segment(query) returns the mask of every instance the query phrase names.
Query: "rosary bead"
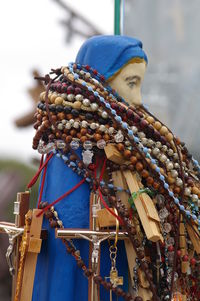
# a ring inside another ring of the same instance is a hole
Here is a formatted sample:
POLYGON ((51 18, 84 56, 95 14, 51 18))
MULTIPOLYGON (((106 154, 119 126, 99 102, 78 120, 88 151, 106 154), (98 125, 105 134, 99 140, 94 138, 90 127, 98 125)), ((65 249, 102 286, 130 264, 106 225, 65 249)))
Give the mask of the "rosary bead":
POLYGON ((138 248, 140 247, 140 241, 138 239, 134 239, 133 244, 134 242, 135 247, 138 248))
POLYGON ((94 281, 94 282, 98 284, 102 282, 103 278, 99 275, 93 277, 94 281))
POLYGON ((131 151, 126 149, 125 151, 124 149, 124 156, 126 159, 130 158, 131 154, 131 151))
POLYGON ((139 249, 138 254, 139 259, 143 259, 145 256, 144 252, 141 250, 140 251, 139 249))
POLYGON ((93 273, 91 269, 86 269, 84 273, 86 277, 90 277, 93 273))
POLYGON ((143 169, 141 173, 141 175, 143 178, 147 178, 149 176, 149 172, 145 169, 143 169))
MULTIPOLYGON (((52 212, 49 210, 47 210, 47 212, 46 210, 44 214, 47 219, 52 218, 54 216, 53 212, 52 212)), ((42 209, 42 208, 41 207, 41 209, 42 209)))
POLYGON ((141 162, 137 162, 139 163, 136 163, 136 170, 138 171, 142 171, 144 167, 142 163, 141 162))
POLYGON ((103 138, 102 137, 100 134, 95 134, 94 137, 95 141, 98 141, 103 138))
POLYGON ((67 142, 65 143, 70 143, 72 140, 72 136, 67 136, 65 141, 67 142))
POLYGON ((146 180, 149 185, 153 184, 154 180, 153 177, 149 176, 148 176, 146 180))
POLYGON ((52 228, 56 228, 57 226, 57 221, 53 220, 51 220, 50 223, 50 227, 52 228))
POLYGON ((130 160, 132 164, 136 164, 137 160, 137 157, 136 156, 132 156, 131 155, 130 160))
POLYGON ((115 292, 117 296, 122 296, 123 292, 123 290, 121 288, 117 287, 116 290, 116 292, 115 292))
POLYGON ((117 149, 120 151, 124 151, 124 144, 122 143, 118 143, 117 145, 117 149))
POLYGON ((48 202, 41 202, 39 205, 39 209, 43 209, 48 206, 48 202))
POLYGON ((111 290, 112 288, 112 283, 110 282, 103 281, 102 284, 106 290, 111 290))

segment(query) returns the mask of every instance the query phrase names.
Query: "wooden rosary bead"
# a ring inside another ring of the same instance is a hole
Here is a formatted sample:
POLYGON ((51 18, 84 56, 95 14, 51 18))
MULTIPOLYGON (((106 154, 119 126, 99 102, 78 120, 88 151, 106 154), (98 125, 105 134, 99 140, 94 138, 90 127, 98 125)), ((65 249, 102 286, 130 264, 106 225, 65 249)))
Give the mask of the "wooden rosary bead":
POLYGON ((156 121, 154 124, 154 126, 157 130, 161 130, 160 129, 162 126, 160 122, 156 121))
POLYGON ((134 235, 132 236, 136 235, 137 232, 135 227, 133 225, 130 230, 131 235, 134 235))
POLYGON ((138 171, 142 171, 144 167, 142 163, 141 162, 137 162, 135 167, 136 167, 137 172, 138 171))
POLYGON ((67 136, 65 140, 67 142, 65 143, 70 143, 72 140, 72 136, 67 136))
POLYGON ((83 143, 88 140, 87 136, 82 136, 80 139, 81 143, 83 143))
POLYGON ((116 290, 116 292, 115 292, 117 296, 122 296, 123 292, 123 290, 121 288, 117 287, 116 290))
POLYGON ((77 262, 78 267, 81 268, 85 265, 83 260, 81 259, 80 258, 77 262))
POLYGON ((131 156, 130 159, 131 163, 135 165, 137 161, 137 157, 135 156, 131 156))
POLYGON ((140 246, 140 242, 137 238, 133 240, 133 242, 136 248, 139 248, 140 246))
POLYGON ((168 130, 167 127, 163 126, 162 126, 159 131, 160 131, 161 136, 162 135, 164 135, 168 134, 168 130))
POLYGON ((94 281, 94 282, 98 284, 102 282, 103 278, 99 275, 93 277, 94 281))
POLYGON ((56 228, 58 226, 57 221, 52 219, 50 222, 50 227, 52 228, 56 228))
POLYGON ((94 140, 96 141, 98 141, 103 138, 102 137, 100 134, 96 133, 95 135, 94 133, 94 140))
POLYGON ((148 116, 146 120, 151 124, 155 122, 155 120, 152 116, 148 116))
POLYGON ((141 250, 140 251, 139 249, 138 254, 139 259, 143 259, 145 256, 144 252, 141 250))
POLYGON ((147 182, 147 184, 151 185, 155 182, 154 181, 153 177, 149 176, 148 176, 146 180, 147 182))
POLYGON ((74 129, 70 130, 70 135, 73 137, 75 137, 77 133, 78 132, 74 129))
POLYGON ((130 171, 134 171, 135 169, 135 168, 133 164, 129 164, 128 167, 128 168, 130 171))
POLYGON ((104 281, 100 284, 102 284, 106 290, 111 290, 112 288, 112 284, 113 283, 104 281))
POLYGON ((125 148, 123 143, 118 143, 117 145, 117 149, 120 151, 124 151, 125 148))
POLYGON ((39 209, 43 209, 48 206, 48 202, 41 202, 39 205, 39 209))
POLYGON ((73 153, 71 156, 70 154, 70 161, 76 161, 76 157, 73 153))
POLYGON ((131 151, 126 149, 126 151, 125 149, 123 154, 126 159, 130 158, 131 156, 131 151))
POLYGON ((81 128, 80 132, 82 136, 85 136, 87 133, 87 129, 83 128, 81 128))
POLYGON ((54 216, 53 212, 52 212, 49 210, 47 210, 47 212, 46 210, 44 214, 47 219, 52 218, 54 216))
POLYGON ((158 190, 158 189, 160 185, 159 183, 154 181, 153 186, 154 189, 157 190, 158 190))
POLYGON ((84 273, 86 277, 89 277, 87 278, 91 277, 91 276, 93 273, 91 269, 86 269, 84 273))
POLYGON ((104 134, 103 137, 103 138, 105 141, 109 141, 110 140, 110 136, 108 134, 104 134))
POLYGON ((141 173, 141 175, 143 178, 147 178, 149 176, 149 172, 145 169, 143 169, 141 173))
POLYGON ((173 136, 172 133, 168 133, 165 137, 168 142, 171 142, 173 140, 173 136))

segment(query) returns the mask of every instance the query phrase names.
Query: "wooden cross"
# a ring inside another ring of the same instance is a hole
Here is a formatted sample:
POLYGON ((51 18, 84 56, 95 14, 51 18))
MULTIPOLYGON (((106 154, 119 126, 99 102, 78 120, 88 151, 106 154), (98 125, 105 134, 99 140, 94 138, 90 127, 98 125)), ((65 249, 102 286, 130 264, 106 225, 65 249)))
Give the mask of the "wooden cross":
POLYGON ((22 277, 19 277, 19 261, 20 257, 19 250, 21 244, 22 236, 24 232, 25 220, 25 216, 29 209, 29 199, 30 195, 29 192, 21 192, 17 194, 17 199, 14 205, 15 223, 0 222, 0 233, 6 233, 9 238, 9 244, 6 255, 7 260, 10 272, 12 276, 12 301, 16 300, 25 301, 32 301, 32 294, 35 272, 36 264, 37 260, 37 256, 40 251, 42 239, 47 237, 47 231, 41 231, 43 215, 38 218, 35 216, 41 211, 35 208, 31 214, 32 218, 30 228, 30 233, 28 233, 28 243, 27 252, 23 266, 22 273, 22 277), (18 289, 18 295, 16 298, 17 287, 18 289))

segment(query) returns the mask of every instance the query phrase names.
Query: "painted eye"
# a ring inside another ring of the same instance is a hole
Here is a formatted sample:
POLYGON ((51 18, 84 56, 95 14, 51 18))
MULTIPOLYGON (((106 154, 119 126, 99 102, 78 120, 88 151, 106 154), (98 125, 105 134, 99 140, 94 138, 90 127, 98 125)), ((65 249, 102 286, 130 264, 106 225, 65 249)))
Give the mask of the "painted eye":
POLYGON ((131 88, 133 88, 136 84, 137 83, 132 81, 128 83, 128 86, 131 88))

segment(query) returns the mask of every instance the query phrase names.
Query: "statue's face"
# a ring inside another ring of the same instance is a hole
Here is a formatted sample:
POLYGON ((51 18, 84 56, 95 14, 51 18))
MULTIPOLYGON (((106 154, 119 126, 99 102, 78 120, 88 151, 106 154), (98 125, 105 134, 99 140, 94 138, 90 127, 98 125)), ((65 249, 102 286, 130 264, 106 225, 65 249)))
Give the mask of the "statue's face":
POLYGON ((121 72, 112 79, 109 83, 112 88, 117 91, 118 94, 125 99, 125 101, 129 103, 130 104, 140 105, 142 102, 141 91, 141 87, 144 76, 146 70, 146 66, 145 62, 140 62, 142 63, 131 63, 122 68, 121 72))

